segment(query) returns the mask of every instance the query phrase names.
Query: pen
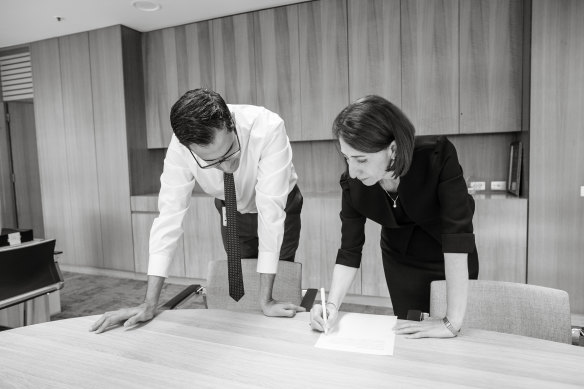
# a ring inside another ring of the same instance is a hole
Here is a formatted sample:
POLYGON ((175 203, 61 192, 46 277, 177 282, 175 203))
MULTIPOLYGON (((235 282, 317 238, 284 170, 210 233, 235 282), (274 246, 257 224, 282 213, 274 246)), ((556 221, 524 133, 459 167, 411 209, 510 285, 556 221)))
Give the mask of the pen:
POLYGON ((320 290, 322 307, 323 307, 323 312, 324 328, 324 332, 326 335, 327 331, 327 318, 326 307, 325 290, 323 286, 320 290))

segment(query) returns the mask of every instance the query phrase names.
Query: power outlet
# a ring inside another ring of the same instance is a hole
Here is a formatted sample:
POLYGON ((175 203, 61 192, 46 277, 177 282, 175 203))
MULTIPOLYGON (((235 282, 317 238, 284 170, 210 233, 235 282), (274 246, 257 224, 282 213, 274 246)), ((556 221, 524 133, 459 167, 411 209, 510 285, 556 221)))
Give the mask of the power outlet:
POLYGON ((583 197, 584 197, 584 186, 581 186, 580 189, 580 196, 583 197))
POLYGON ((469 190, 470 189, 477 191, 484 191, 486 188, 486 183, 483 181, 471 181, 469 186, 469 190))
POLYGON ((490 189, 494 191, 501 191, 506 189, 506 182, 504 181, 491 181, 490 185, 490 189))

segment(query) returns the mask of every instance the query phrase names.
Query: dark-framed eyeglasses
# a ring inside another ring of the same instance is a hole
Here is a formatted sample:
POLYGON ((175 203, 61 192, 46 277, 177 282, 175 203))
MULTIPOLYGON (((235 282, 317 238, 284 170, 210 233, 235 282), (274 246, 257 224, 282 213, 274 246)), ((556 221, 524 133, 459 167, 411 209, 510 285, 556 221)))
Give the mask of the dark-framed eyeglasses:
POLYGON ((241 147, 237 131, 235 127, 235 123, 233 123, 233 131, 235 134, 237 141, 237 150, 230 152, 228 151, 226 155, 217 160, 212 161, 208 161, 201 159, 199 160, 195 155, 189 147, 189 152, 190 152, 198 166, 202 169, 208 169, 216 167, 221 164, 227 161, 234 159, 241 151, 241 147))

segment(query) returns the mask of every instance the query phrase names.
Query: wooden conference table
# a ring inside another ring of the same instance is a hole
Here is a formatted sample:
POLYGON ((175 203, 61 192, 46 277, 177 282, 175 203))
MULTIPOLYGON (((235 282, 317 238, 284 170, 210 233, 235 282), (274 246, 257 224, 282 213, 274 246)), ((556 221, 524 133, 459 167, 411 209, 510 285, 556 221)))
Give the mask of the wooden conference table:
POLYGON ((133 329, 116 328, 97 336, 87 330, 99 316, 92 316, 51 322, 0 332, 0 388, 253 388, 314 388, 441 387, 450 388, 475 387, 492 388, 509 387, 554 388, 583 386, 584 348, 531 338, 478 330, 467 330, 463 336, 451 339, 407 339, 397 335, 393 356, 379 356, 327 350, 313 347, 319 335, 308 327, 308 313, 299 314, 295 319, 271 318, 256 314, 201 309, 164 311, 151 322, 133 329))

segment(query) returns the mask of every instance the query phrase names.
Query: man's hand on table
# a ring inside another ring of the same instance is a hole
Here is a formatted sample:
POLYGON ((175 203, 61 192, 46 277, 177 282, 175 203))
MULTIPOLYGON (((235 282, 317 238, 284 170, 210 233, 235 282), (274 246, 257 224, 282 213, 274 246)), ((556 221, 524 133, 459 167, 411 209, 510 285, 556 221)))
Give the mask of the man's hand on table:
POLYGON ((281 302, 271 299, 267 301, 260 304, 263 312, 265 316, 280 317, 294 317, 297 312, 304 312, 307 310, 305 308, 288 302, 281 302))
POLYGON ((109 327, 117 325, 124 321, 123 327, 129 327, 141 322, 145 322, 151 320, 155 315, 157 307, 144 303, 139 306, 130 308, 118 309, 120 310, 105 313, 90 327, 90 331, 97 333, 101 333, 109 329, 109 327))

